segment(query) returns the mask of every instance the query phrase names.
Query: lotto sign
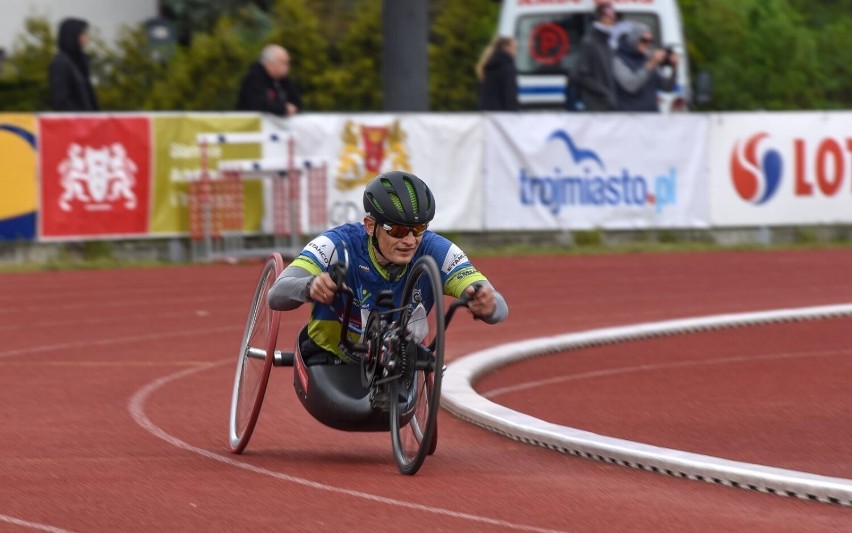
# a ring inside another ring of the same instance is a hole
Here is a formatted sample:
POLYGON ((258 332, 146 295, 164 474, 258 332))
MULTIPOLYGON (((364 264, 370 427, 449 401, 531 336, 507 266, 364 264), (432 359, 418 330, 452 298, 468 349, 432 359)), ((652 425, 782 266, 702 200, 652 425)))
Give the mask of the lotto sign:
POLYGON ((148 118, 123 116, 85 117, 44 117, 40 119, 41 143, 40 155, 41 171, 41 199, 40 235, 44 238, 75 238, 147 234, 148 229, 150 174, 150 124, 148 118))
POLYGON ((712 198, 712 217, 714 225, 773 225, 847 223, 852 221, 852 113, 822 114, 784 113, 768 115, 722 115, 714 123, 711 164, 712 198))

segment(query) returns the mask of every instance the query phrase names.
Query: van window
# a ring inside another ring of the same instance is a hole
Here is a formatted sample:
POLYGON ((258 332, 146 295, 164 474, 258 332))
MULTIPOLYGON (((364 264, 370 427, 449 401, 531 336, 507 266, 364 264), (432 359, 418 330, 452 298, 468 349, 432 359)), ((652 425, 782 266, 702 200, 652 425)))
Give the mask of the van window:
MULTIPOLYGON (((563 74, 570 71, 577 59, 580 44, 587 30, 592 25, 592 16, 587 13, 578 13, 568 14, 555 13, 527 15, 518 18, 515 34, 518 41, 518 51, 516 59, 516 65, 519 75, 537 74, 563 74)), ((632 12, 623 14, 622 21, 637 21, 646 24, 655 36, 655 45, 664 46, 660 41, 660 25, 658 16, 653 13, 642 13, 632 12)))

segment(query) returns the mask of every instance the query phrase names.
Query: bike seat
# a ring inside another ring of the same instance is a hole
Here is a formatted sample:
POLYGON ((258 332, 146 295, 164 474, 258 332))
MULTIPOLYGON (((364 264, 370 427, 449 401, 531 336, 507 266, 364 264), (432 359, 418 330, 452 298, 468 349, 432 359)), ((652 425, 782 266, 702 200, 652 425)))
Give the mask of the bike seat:
POLYGON ((357 431, 361 432, 390 430, 389 412, 372 408, 369 397, 370 390, 361 384, 360 364, 329 364, 330 360, 317 354, 302 355, 301 344, 308 337, 304 327, 299 335, 294 358, 294 387, 298 397, 305 409, 318 421, 329 427, 345 431, 357 431))

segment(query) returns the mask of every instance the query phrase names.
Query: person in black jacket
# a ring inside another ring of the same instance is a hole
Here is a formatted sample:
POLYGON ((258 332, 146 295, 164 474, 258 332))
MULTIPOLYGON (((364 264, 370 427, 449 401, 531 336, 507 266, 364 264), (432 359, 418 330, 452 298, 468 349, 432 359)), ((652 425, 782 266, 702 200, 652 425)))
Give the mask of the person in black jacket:
POLYGON ((85 20, 74 18, 67 18, 62 21, 59 27, 58 46, 59 50, 49 65, 48 80, 50 99, 50 107, 56 111, 97 111, 99 108, 94 89, 90 80, 89 58, 83 51, 89 40, 88 31, 88 24, 85 20))
POLYGON ((476 67, 476 71, 479 82, 479 109, 486 111, 514 111, 519 110, 517 78, 517 72, 515 62, 515 57, 517 50, 517 41, 510 37, 496 37, 485 51, 476 67))
POLYGON ((648 25, 636 22, 621 35, 614 65, 614 72, 617 88, 618 111, 633 111, 658 112, 659 108, 657 95, 658 91, 672 91, 675 86, 675 75, 679 59, 676 53, 660 49, 650 51, 655 39, 648 25))
POLYGON ((613 71, 614 52, 610 44, 610 36, 612 28, 617 21, 617 16, 611 4, 606 1, 597 5, 594 14, 594 21, 592 26, 583 38, 577 60, 571 73, 570 83, 575 85, 578 89, 580 98, 586 111, 612 111, 616 109, 616 89, 613 71))
POLYGON ((270 44, 263 48, 259 61, 252 63, 242 82, 236 106, 237 110, 265 112, 284 117, 291 116, 299 111, 302 107, 302 101, 298 90, 289 77, 290 57, 286 49, 278 45, 270 44))

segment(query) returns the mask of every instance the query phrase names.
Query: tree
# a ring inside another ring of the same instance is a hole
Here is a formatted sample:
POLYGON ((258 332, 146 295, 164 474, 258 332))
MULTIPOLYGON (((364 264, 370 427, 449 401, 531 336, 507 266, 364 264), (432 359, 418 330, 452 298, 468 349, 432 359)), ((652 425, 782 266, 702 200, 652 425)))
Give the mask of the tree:
POLYGON ((822 75, 820 81, 825 97, 824 108, 849 109, 852 105, 852 34, 850 34, 850 17, 852 17, 852 11, 847 11, 847 17, 827 25, 818 31, 816 39, 817 54, 820 59, 821 71, 822 75))
POLYGON ((180 49, 171 62, 164 77, 154 82, 150 99, 146 104, 148 109, 169 110, 230 110, 234 108, 242 75, 254 58, 249 49, 242 45, 232 20, 226 17, 220 20, 211 34, 197 34, 189 48, 180 49))
POLYGON ((182 45, 188 46, 196 33, 211 33, 221 17, 227 17, 234 18, 241 12, 249 11, 258 16, 268 11, 271 3, 269 0, 161 0, 162 10, 165 17, 175 22, 178 38, 182 45))
POLYGON ((496 31, 499 5, 492 0, 468 0, 464 2, 444 1, 433 24, 432 42, 429 47, 430 67, 430 108, 437 111, 476 110, 478 106, 477 85, 474 68, 482 51, 496 31))
MULTIPOLYGON (((382 109, 381 57, 382 53, 381 0, 162 0, 165 13, 175 15, 175 22, 185 34, 185 41, 165 66, 149 57, 146 39, 140 27, 126 30, 111 50, 94 38, 90 50, 95 86, 103 109, 181 110, 186 109, 233 110, 240 79, 265 43, 276 42, 291 50, 292 75, 303 91, 306 110, 363 111, 382 109)), ((852 104, 852 0, 679 0, 687 38, 687 51, 691 69, 710 71, 714 82, 714 99, 708 110, 849 109, 852 104)), ((477 108, 476 85, 473 69, 479 55, 496 28, 499 3, 492 0, 429 0, 431 31, 429 50, 430 70, 430 108, 437 111, 472 110, 477 108)), ((30 18, 0 73, 0 109, 31 111, 48 109, 47 69, 55 52, 56 38, 45 18, 30 18)))
POLYGON ((0 100, 3 110, 26 111, 47 110, 49 102, 48 79, 48 68, 56 49, 56 41, 46 17, 30 17, 25 20, 25 33, 18 36, 13 45, 12 52, 4 67, 3 75, 0 79, 0 100))
POLYGON ((357 5, 354 17, 335 50, 335 55, 340 58, 338 63, 323 76, 323 84, 326 91, 325 109, 331 109, 343 111, 377 111, 382 109, 382 63, 381 0, 362 0, 357 5))
POLYGON ((140 25, 135 28, 124 28, 119 36, 116 49, 107 49, 98 65, 100 81, 98 93, 101 108, 105 110, 128 110, 153 109, 149 98, 156 81, 168 76, 169 65, 154 58, 151 52, 144 28, 140 25))
POLYGON ((813 34, 796 11, 792 9, 786 0, 715 0, 711 3, 698 0, 685 0, 682 4, 690 56, 693 68, 711 72, 714 82, 714 100, 711 107, 718 110, 803 109, 823 106, 825 98, 820 83, 824 78, 820 70, 816 44, 813 34))
POLYGON ((322 82, 324 74, 329 68, 327 39, 320 30, 320 26, 315 13, 308 8, 306 0, 276 0, 272 10, 273 29, 268 36, 268 41, 279 44, 287 48, 291 58, 291 77, 300 89, 306 109, 312 110, 333 108, 335 95, 329 93, 328 89, 322 82))

